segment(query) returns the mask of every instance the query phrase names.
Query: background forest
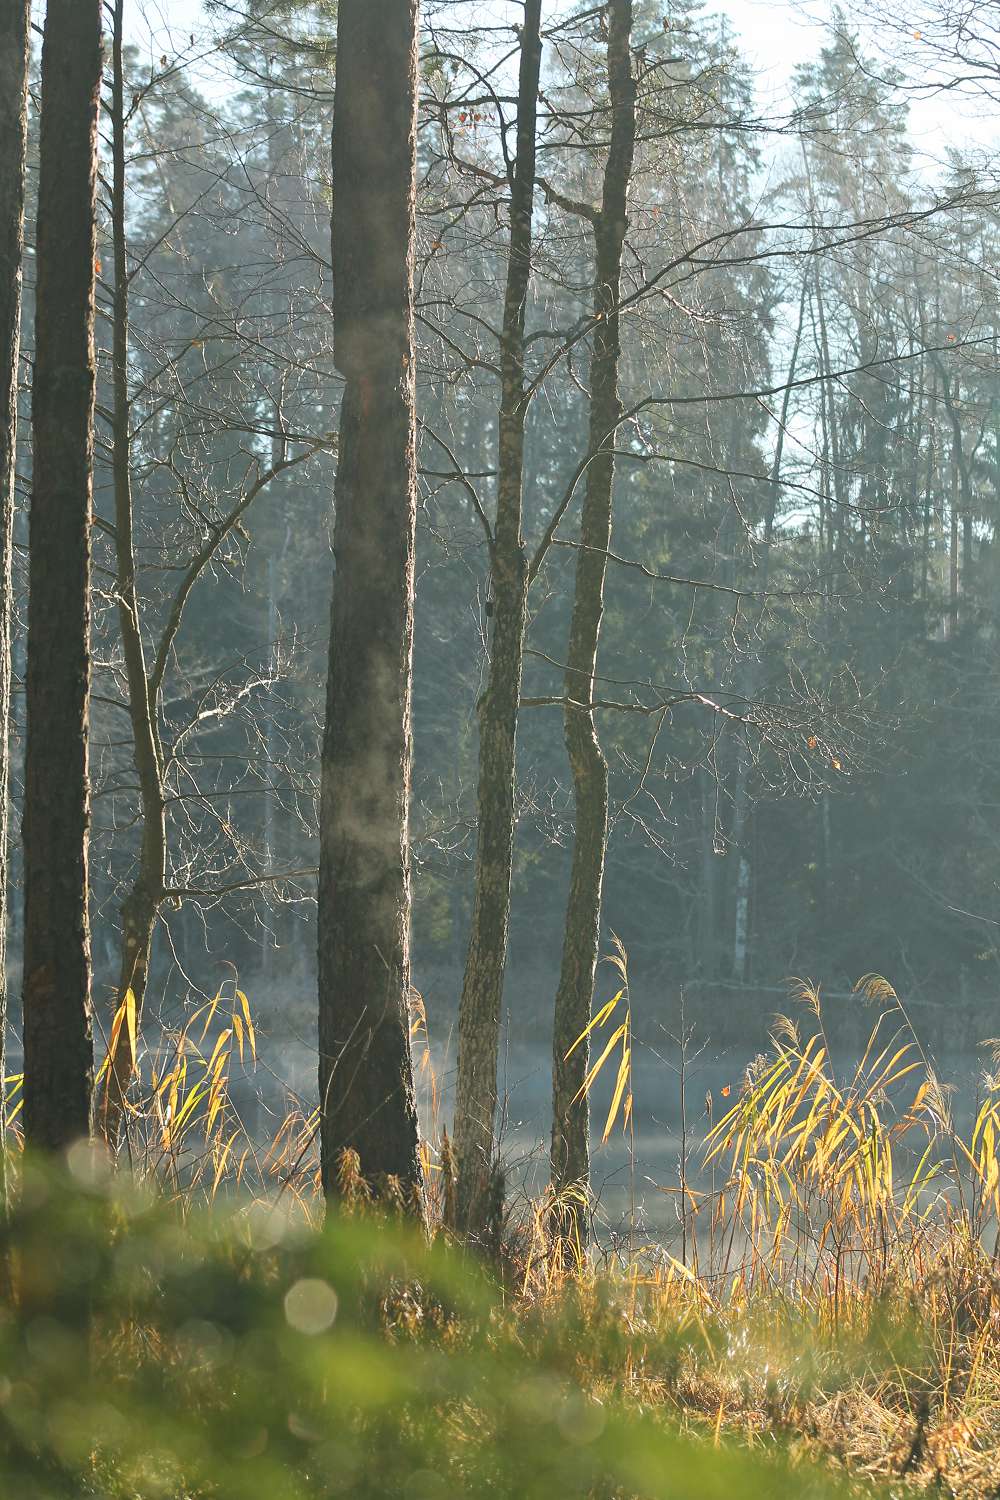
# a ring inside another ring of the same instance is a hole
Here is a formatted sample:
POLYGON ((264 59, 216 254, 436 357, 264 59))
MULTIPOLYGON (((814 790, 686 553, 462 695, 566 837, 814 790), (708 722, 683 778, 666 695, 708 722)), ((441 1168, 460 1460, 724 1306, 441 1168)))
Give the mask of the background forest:
POLYGON ((990 122, 1000 106, 1000 39, 994 5, 775 9, 767 33, 802 62, 743 45, 729 11, 653 0, 105 0, 0 0, 0 1141, 0 1476, 26 1500, 464 1500, 692 1500, 942 1494, 996 1500, 1000 1429, 1000 1042, 996 1032, 1000 431, 1000 197, 990 122))
MULTIPOLYGON (((948 1028, 979 1026, 995 996, 995 529, 1000 482, 995 201, 989 169, 976 153, 916 169, 907 137, 907 92, 838 13, 816 33, 817 61, 795 72, 793 116, 765 120, 727 23, 705 11, 641 1, 634 20, 639 122, 624 261, 622 399, 636 414, 621 427, 597 714, 612 796, 603 917, 628 949, 643 1016, 674 1021, 682 985, 697 1016, 755 1038, 788 974, 809 971, 837 991, 873 967, 891 973, 948 1028)), ((123 137, 129 278, 128 435, 138 620, 157 668, 157 714, 172 751, 164 788, 170 899, 158 909, 150 991, 166 1015, 232 965, 267 1023, 308 1031, 313 984, 317 766, 331 565, 328 541, 339 383, 330 352, 329 157, 333 21, 320 7, 263 5, 250 21, 221 5, 159 58, 125 48, 123 137)), ((499 327, 505 258, 494 90, 509 89, 509 17, 426 6, 418 213, 420 486, 414 704, 414 977, 442 1042, 454 1018, 470 918, 476 815, 476 711, 492 608, 489 554, 476 508, 494 507, 499 327)), ((530 550, 542 541, 585 449, 593 235, 577 206, 598 201, 604 136, 601 16, 565 6, 543 51, 535 260, 526 313, 529 410, 523 523, 530 550)), ((547 1028, 568 885, 573 800, 559 705, 579 521, 574 497, 531 585, 516 794, 517 827, 507 1004, 516 1028, 547 1028)), ((111 204, 107 179, 101 191, 92 860, 96 995, 110 1000, 119 972, 120 907, 136 879, 143 824, 115 579, 111 204)), ((31 484, 26 440, 18 465, 22 500, 31 484)), ((31 254, 24 359, 30 360, 31 254)))

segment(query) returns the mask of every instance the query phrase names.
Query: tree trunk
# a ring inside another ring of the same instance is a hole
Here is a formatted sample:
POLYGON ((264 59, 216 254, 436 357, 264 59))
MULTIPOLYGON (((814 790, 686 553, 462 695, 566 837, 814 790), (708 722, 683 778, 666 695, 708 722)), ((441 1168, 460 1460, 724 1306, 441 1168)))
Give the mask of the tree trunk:
POLYGON ((746 982, 749 952, 750 901, 752 880, 751 855, 752 824, 749 791, 749 750, 744 733, 737 740, 738 763, 733 801, 732 841, 737 851, 736 871, 734 886, 732 976, 737 983, 746 982))
MULTIPOLYGON (((608 767, 598 739, 593 705, 607 561, 612 529, 615 442, 621 413, 619 389, 621 263, 627 224, 627 196, 634 154, 636 90, 631 70, 632 0, 612 0, 609 9, 608 72, 612 118, 609 149, 605 167, 601 210, 595 222, 594 342, 590 376, 591 394, 588 452, 594 456, 587 471, 565 678, 564 735, 574 783, 575 821, 570 890, 566 916, 560 980, 555 1002, 553 1037, 553 1119, 551 1153, 552 1186, 558 1195, 573 1186, 590 1187, 589 1103, 582 1091, 590 1055, 586 1043, 570 1050, 589 1024, 598 959, 608 812, 608 767)), ((562 1217, 567 1229, 582 1228, 581 1202, 567 1203, 562 1217)))
POLYGON ((825 789, 820 796, 818 806, 819 833, 818 866, 817 936, 821 938, 830 931, 833 914, 831 908, 831 868, 832 852, 830 796, 825 789))
MULTIPOLYGON (((992 475, 995 506, 1000 507, 1000 402, 994 394, 991 399, 991 412, 994 444, 993 453, 992 475)), ((995 320, 992 329, 992 368, 996 369, 1000 351, 997 324, 995 320)))
MULTIPOLYGON (((748 969, 752 877, 751 852, 753 820, 749 786, 750 755, 745 726, 737 734, 737 765, 733 804, 732 843, 737 852, 733 932, 733 978, 738 984, 746 981, 748 969)), ((766 597, 769 586, 775 522, 781 498, 781 471, 791 398, 805 322, 808 282, 804 275, 801 290, 796 328, 779 418, 765 512, 763 563, 756 587, 764 597, 762 609, 767 609, 766 597)), ((748 707, 754 701, 757 685, 756 661, 751 657, 746 668, 744 690, 748 707)))
POLYGON ((718 796, 717 772, 704 763, 698 771, 701 799, 700 851, 701 861, 700 917, 699 928, 699 966, 702 979, 708 981, 718 979, 719 935, 717 907, 718 887, 716 850, 718 846, 717 818, 718 796))
MULTIPOLYGON (((123 0, 114 0, 112 40, 112 184, 111 221, 114 259, 112 461, 115 510, 116 590, 140 803, 141 846, 138 873, 122 905, 121 957, 118 1002, 131 990, 138 1024, 142 1013, 153 935, 166 881, 166 834, 161 751, 141 632, 133 539, 133 509, 131 485, 131 405, 128 386, 129 306, 125 197, 126 185, 124 79, 123 72, 123 0)), ((121 1026, 107 1073, 98 1124, 111 1146, 117 1144, 125 1097, 135 1064, 128 1027, 121 1026)))
POLYGON ((525 420, 524 323, 531 268, 537 105, 541 57, 540 0, 525 0, 521 37, 516 148, 510 204, 511 228, 501 343, 501 396, 499 413, 497 511, 491 556, 495 611, 487 683, 479 702, 478 830, 472 922, 460 1004, 454 1135, 457 1228, 482 1237, 495 1206, 494 1145, 500 1017, 507 946, 515 818, 515 745, 522 676, 528 581, 528 568, 522 533, 522 493, 525 420))
MULTIPOLYGON (((927 425, 927 455, 924 488, 921 546, 921 601, 926 607, 929 591, 931 536, 935 489, 936 425, 932 418, 927 425)), ((929 409, 933 414, 936 404, 936 384, 932 373, 929 389, 929 409)))
POLYGON ((319 1022, 322 1179, 327 1198, 336 1196, 343 1151, 356 1150, 363 1175, 377 1187, 396 1177, 413 1205, 420 1203, 421 1179, 409 1031, 411 677, 416 499, 413 277, 417 56, 417 0, 340 0, 333 136, 333 256, 335 361, 346 382, 341 415, 334 541, 335 568, 321 793, 319 904, 319 1022))
POLYGON ((960 381, 956 378, 954 389, 940 361, 937 360, 947 414, 952 430, 952 483, 950 557, 950 634, 956 633, 959 621, 959 515, 962 520, 962 593, 967 596, 971 588, 973 492, 969 464, 964 451, 960 398, 960 381))
POLYGON ((959 473, 957 444, 953 441, 951 457, 951 482, 949 548, 949 620, 947 634, 952 639, 957 633, 959 619, 959 473))
POLYGON ((5 1043, 7 1008, 6 939, 9 904, 8 879, 10 731, 12 659, 12 568, 22 266, 24 243, 24 213, 27 110, 28 46, 31 0, 0 0, 0 1207, 7 1202, 5 1075, 5 1043))
POLYGON ((89 812, 88 751, 89 691, 89 591, 95 377, 94 339, 95 203, 99 93, 101 77, 101 0, 49 0, 44 26, 36 260, 36 327, 32 409, 34 462, 30 528, 24 836, 25 884, 24 977, 24 1116, 26 1145, 55 1150, 88 1133, 93 1066, 90 1020, 90 960, 87 865, 89 812))

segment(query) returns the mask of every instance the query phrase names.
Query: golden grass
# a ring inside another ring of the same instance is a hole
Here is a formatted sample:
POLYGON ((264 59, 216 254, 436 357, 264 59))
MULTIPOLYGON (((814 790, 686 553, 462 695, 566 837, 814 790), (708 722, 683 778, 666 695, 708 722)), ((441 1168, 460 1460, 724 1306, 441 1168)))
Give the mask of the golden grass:
MULTIPOLYGON (((877 1479, 893 1494, 1000 1496, 1000 1080, 984 1070, 974 1121, 965 1135, 957 1129, 950 1101, 896 991, 877 975, 859 983, 858 1002, 874 1006, 870 1037, 861 1057, 841 1077, 832 1062, 819 989, 800 983, 797 1015, 777 1018, 767 1052, 749 1066, 726 1112, 706 1129, 699 1175, 686 1185, 679 1212, 687 1216, 687 1264, 653 1244, 613 1254, 553 1235, 553 1224, 579 1221, 544 1199, 509 1215, 503 1255, 504 1317, 523 1348, 527 1367, 542 1349, 597 1399, 612 1394, 714 1444, 735 1436, 752 1447, 780 1445, 854 1476, 862 1494, 877 1479)), ((134 1170, 184 1202, 239 1188, 252 1200, 278 1201, 314 1223, 320 1218, 315 1114, 290 1109, 269 1143, 255 1142, 232 1103, 232 1071, 257 1063, 257 1034, 245 994, 217 997, 166 1038, 135 1084, 128 1114, 128 1154, 134 1170)), ((620 1121, 630 1131, 632 1021, 625 954, 616 950, 621 987, 587 1028, 598 1055, 587 1086, 616 1058, 617 1074, 603 1137, 620 1121)), ((431 1232, 440 1235, 451 1173, 448 1137, 442 1129, 423 1147, 431 1232)), ((439 1121, 441 1104, 422 1005, 413 1006, 413 1036, 419 1081, 439 1121)), ((371 1211, 358 1163, 344 1162, 347 1196, 356 1213, 371 1211)), ((124 1008, 115 1035, 132 1022, 124 1008)))
MULTIPOLYGON (((860 1058, 840 1077, 831 1058, 819 988, 798 983, 799 1015, 776 1018, 769 1051, 751 1062, 727 1112, 708 1127, 701 1154, 703 1186, 686 1182, 677 1211, 688 1216, 686 1265, 654 1245, 634 1252, 625 1265, 545 1245, 536 1220, 527 1235, 525 1303, 579 1299, 582 1348, 602 1352, 591 1374, 713 1439, 735 1432, 753 1445, 779 1440, 905 1492, 1000 1496, 1000 1079, 984 1069, 972 1124, 964 1135, 956 1126, 951 1102, 897 992, 881 976, 867 975, 857 986, 859 1001, 876 1007, 870 1035, 860 1058), (613 1359, 602 1331, 610 1319, 621 1332, 613 1359)), ((618 997, 594 1016, 594 1035, 612 1018, 618 997)), ((617 1084, 604 1136, 622 1114, 617 1084)), ((612 1049, 606 1045, 588 1079, 591 1086, 612 1049)))

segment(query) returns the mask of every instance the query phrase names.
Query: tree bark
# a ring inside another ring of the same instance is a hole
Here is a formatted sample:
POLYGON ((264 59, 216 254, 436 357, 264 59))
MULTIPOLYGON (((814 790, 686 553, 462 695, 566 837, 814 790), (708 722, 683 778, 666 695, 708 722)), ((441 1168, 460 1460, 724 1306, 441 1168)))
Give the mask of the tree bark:
MULTIPOLYGON (((745 727, 737 735, 737 765, 733 804, 732 842, 737 852, 733 933, 733 978, 738 984, 747 980, 750 929, 752 813, 749 791, 749 748, 745 727)), ((805 322, 808 280, 803 276, 796 328, 779 418, 765 514, 763 562, 757 587, 765 597, 769 586, 775 522, 781 495, 781 471, 791 398, 805 322)), ((745 672, 744 689, 747 702, 752 704, 757 688, 757 662, 751 658, 745 672)))
MULTIPOLYGON (((598 959, 608 814, 608 768, 597 734, 593 705, 608 552, 611 543, 616 436, 622 408, 619 393, 621 264, 627 224, 627 197, 633 162, 636 130, 636 88, 631 69, 632 0, 610 0, 608 34, 608 71, 612 129, 604 174, 601 209, 595 221, 594 343, 591 362, 588 454, 594 455, 587 470, 565 678, 564 737, 573 778, 575 819, 570 890, 566 914, 560 979, 555 1002, 553 1034, 553 1117, 551 1151, 552 1186, 558 1195, 573 1187, 590 1187, 589 1103, 582 1091, 590 1057, 586 1043, 570 1050, 589 1024, 598 959)), ((562 1219, 568 1229, 583 1227, 582 1201, 566 1201, 562 1219)))
POLYGON ((413 284, 417 55, 417 0, 340 0, 332 152, 334 195, 332 229, 335 361, 346 382, 341 415, 334 540, 335 566, 325 733, 322 752, 318 926, 321 1158, 324 1193, 335 1198, 344 1150, 357 1151, 363 1176, 378 1187, 395 1177, 415 1207, 422 1194, 409 1030, 411 676, 416 496, 413 284))
POLYGON ((959 517, 961 512, 963 540, 962 565, 962 592, 967 595, 971 586, 973 493, 969 466, 964 450, 960 403, 960 383, 956 377, 954 388, 940 358, 934 357, 939 372, 946 410, 952 431, 952 471, 950 533, 950 564, 949 577, 950 599, 950 633, 954 636, 959 622, 959 517))
POLYGON ((507 947, 515 820, 515 749, 522 676, 529 568, 522 533, 524 437, 527 407, 524 352, 525 313, 531 270, 537 107, 542 46, 540 32, 541 0, 525 0, 521 39, 515 152, 510 203, 511 228, 501 340, 501 389, 498 430, 497 512, 491 551, 494 618, 487 683, 479 702, 478 829, 472 921, 460 1004, 454 1132, 457 1228, 482 1238, 495 1207, 494 1141, 500 1018, 507 947))
POLYGON ((701 803, 700 844, 701 877, 699 915, 699 968, 702 980, 711 981, 718 979, 719 953, 717 850, 718 789, 717 771, 707 763, 703 763, 698 770, 701 803))
POLYGON ((44 25, 36 259, 37 271, 35 355, 32 410, 34 467, 30 523, 24 836, 25 882, 24 981, 24 1120, 27 1146, 56 1150, 88 1133, 93 1067, 90 1021, 90 958, 87 867, 89 814, 88 747, 90 668, 89 643, 89 592, 95 378, 94 338, 95 214, 98 115, 102 57, 100 0, 49 0, 44 25))
POLYGON ((949 608, 947 637, 952 640, 958 631, 959 617, 959 478, 958 450, 953 440, 951 455, 951 482, 949 528, 949 608))
POLYGON ((12 662, 12 568, 22 269, 24 242, 24 215, 30 0, 0 0, 0 1205, 7 1204, 5 1075, 5 1044, 7 1007, 6 936, 9 906, 8 884, 10 729, 12 662))
MULTIPOLYGON (((126 164, 123 50, 123 0, 114 0, 112 19, 112 90, 111 113, 112 155, 111 221, 114 267, 114 292, 112 314, 112 472, 115 510, 116 590, 140 803, 141 840, 138 873, 121 907, 122 934, 118 998, 120 1004, 130 989, 134 998, 137 1023, 142 1013, 154 931, 166 884, 166 828, 162 757, 155 704, 148 676, 140 621, 133 536, 133 506, 131 482, 131 406, 128 377, 129 323, 129 283, 126 228, 126 164)), ((114 1147, 118 1139, 125 1098, 135 1063, 128 1027, 121 1026, 108 1068, 98 1124, 107 1142, 114 1147)))

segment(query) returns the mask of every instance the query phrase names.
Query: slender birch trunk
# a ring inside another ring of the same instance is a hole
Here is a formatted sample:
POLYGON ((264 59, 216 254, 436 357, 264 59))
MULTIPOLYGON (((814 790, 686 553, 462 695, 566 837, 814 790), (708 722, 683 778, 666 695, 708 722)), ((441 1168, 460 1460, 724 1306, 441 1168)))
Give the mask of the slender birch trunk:
MULTIPOLYGON (((744 731, 738 737, 736 783, 734 793, 732 839, 737 852, 733 941, 733 977, 738 983, 746 980, 749 953, 750 903, 752 880, 751 852, 752 824, 749 790, 749 749, 744 731)), ((769 585, 775 520, 781 495, 781 472, 792 390, 796 375, 805 319, 808 281, 803 277, 796 328, 779 418, 765 519, 763 563, 759 583, 760 591, 765 595, 769 585)), ((752 701, 757 684, 756 662, 752 659, 748 665, 745 682, 746 699, 752 701)))
MULTIPOLYGON (((611 112, 611 131, 599 214, 595 218, 594 344, 590 370, 589 463, 583 507, 565 680, 564 735, 573 778, 575 819, 570 889, 566 915, 560 980, 555 1002, 553 1034, 553 1117, 551 1151, 552 1186, 558 1195, 573 1187, 590 1188, 589 1102, 582 1092, 590 1053, 584 1044, 571 1049, 589 1024, 598 959, 608 816, 608 768, 598 737, 593 706, 607 562, 612 530, 615 443, 622 408, 619 391, 621 267, 627 224, 627 197, 632 170, 636 130, 636 87, 631 68, 632 0, 611 0, 608 11, 608 72, 611 112)), ((567 1202, 562 1218, 568 1228, 582 1229, 581 1201, 567 1202)))
POLYGON ((541 54, 541 0, 525 0, 521 37, 516 144, 510 205, 511 227, 501 342, 501 394, 499 416, 497 508, 491 556, 495 606, 487 684, 479 702, 478 831, 472 922, 460 1006, 453 1152, 458 1176, 455 1204, 457 1228, 481 1238, 495 1209, 494 1139, 500 1018, 507 947, 515 820, 515 746, 521 688, 529 570, 522 532, 522 489, 526 413, 524 327, 531 268, 537 109, 541 54))
MULTIPOLYGON (((114 292, 112 314, 112 473, 115 510, 116 590, 140 803, 141 839, 138 871, 121 907, 121 957, 118 992, 119 1002, 131 991, 138 1023, 143 1010, 153 937, 166 883, 166 815, 161 748, 158 735, 156 707, 150 685, 141 630, 133 537, 133 504, 131 482, 131 405, 128 380, 129 324, 129 286, 125 197, 126 187, 125 98, 123 62, 123 0, 114 0, 112 15, 112 91, 111 110, 112 160, 111 224, 113 247, 114 292)), ((109 1145, 117 1144, 125 1097, 134 1067, 129 1028, 122 1026, 108 1070, 97 1123, 109 1145)))

